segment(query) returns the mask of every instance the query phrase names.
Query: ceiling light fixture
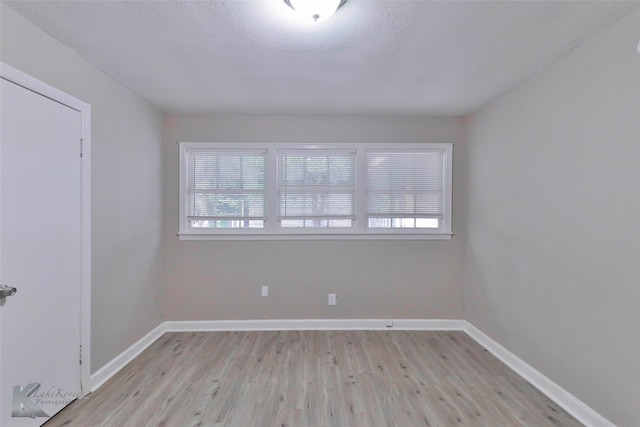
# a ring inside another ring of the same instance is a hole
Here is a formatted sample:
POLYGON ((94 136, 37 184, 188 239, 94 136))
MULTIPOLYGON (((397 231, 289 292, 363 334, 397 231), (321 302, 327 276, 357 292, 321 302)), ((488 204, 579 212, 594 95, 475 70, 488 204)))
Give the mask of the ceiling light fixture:
POLYGON ((311 20, 316 22, 325 20, 334 14, 347 0, 284 0, 286 4, 296 11, 304 20, 311 20))

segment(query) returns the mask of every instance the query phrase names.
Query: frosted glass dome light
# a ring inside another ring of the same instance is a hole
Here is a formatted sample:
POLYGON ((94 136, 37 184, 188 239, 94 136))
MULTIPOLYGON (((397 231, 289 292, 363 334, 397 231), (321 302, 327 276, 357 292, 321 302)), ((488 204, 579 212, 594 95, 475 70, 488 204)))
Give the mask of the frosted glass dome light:
POLYGON ((346 0, 283 0, 300 15, 302 19, 316 22, 325 20, 334 14, 338 8, 344 4, 346 0))

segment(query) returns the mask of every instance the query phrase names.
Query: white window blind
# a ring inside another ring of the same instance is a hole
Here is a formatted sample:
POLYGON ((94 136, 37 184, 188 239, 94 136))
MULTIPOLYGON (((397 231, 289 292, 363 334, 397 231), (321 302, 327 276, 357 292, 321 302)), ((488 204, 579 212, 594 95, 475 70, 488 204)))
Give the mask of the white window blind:
POLYGON ((336 228, 352 228, 355 215, 355 150, 296 149, 298 150, 278 150, 278 179, 279 219, 281 227, 336 228))
POLYGON ((186 214, 192 228, 263 228, 265 219, 265 164, 266 150, 230 150, 208 149, 190 149, 186 150, 187 160, 186 214))
POLYGON ((444 214, 445 150, 366 150, 367 175, 366 214, 368 228, 439 228, 444 214))

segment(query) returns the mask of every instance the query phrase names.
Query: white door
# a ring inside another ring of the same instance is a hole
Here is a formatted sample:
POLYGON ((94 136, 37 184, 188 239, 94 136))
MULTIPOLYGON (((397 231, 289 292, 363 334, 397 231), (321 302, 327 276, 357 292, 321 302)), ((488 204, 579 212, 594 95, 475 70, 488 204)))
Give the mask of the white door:
POLYGON ((0 425, 4 427, 39 426, 81 394, 80 365, 81 203, 81 166, 80 147, 82 125, 80 112, 1 78, 0 189, 0 283, 18 289, 15 295, 0 299, 0 425))

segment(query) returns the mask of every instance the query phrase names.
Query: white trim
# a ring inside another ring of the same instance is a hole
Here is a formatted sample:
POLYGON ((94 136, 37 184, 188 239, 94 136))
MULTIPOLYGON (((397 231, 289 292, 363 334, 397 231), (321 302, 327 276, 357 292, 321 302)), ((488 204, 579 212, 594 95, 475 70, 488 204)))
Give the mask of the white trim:
POLYGON ((90 109, 90 105, 50 85, 39 80, 34 77, 15 68, 3 62, 0 62, 0 73, 1 77, 25 88, 49 98, 55 101, 68 106, 71 108, 81 112, 85 109, 90 109))
POLYGON ((81 202, 82 210, 81 218, 82 224, 82 248, 81 271, 81 312, 80 316, 82 353, 81 358, 81 380, 83 391, 90 390, 91 356, 91 291, 92 275, 91 268, 92 264, 91 255, 92 240, 91 205, 92 189, 91 174, 92 155, 91 122, 91 106, 86 103, 86 109, 82 109, 82 168, 81 172, 82 186, 81 202))
POLYGON ((80 291, 81 295, 80 308, 80 343, 82 350, 81 359, 81 386, 83 391, 89 390, 90 381, 91 329, 91 179, 91 105, 47 84, 5 63, 0 61, 0 77, 71 108, 81 113, 82 120, 81 129, 82 146, 83 154, 81 165, 81 240, 81 278, 80 291))
POLYGON ((383 330, 387 329, 406 330, 462 330, 465 321, 455 319, 283 319, 281 320, 225 320, 203 321, 169 321, 165 322, 167 332, 194 331, 260 331, 283 330, 383 330), (392 328, 385 326, 389 320, 393 322, 392 328))
POLYGON ((166 325, 167 322, 163 322, 139 340, 117 356, 93 374, 91 376, 91 393, 96 390, 123 368, 166 332, 167 332, 166 325))
POLYGON ((617 427, 603 417, 584 403, 558 385, 514 354, 488 336, 469 322, 463 321, 463 331, 492 353, 495 356, 569 413, 579 421, 589 427, 617 427))
POLYGON ((614 425, 592 409, 492 339, 466 320, 454 319, 283 319, 279 320, 222 320, 200 321, 165 321, 106 365, 91 376, 91 391, 94 391, 114 375, 156 340, 166 332, 231 331, 313 330, 398 330, 441 331, 446 330, 463 331, 548 397, 559 405, 587 427, 616 427, 614 425), (388 327, 389 322, 392 322, 392 327, 388 327))
POLYGON ((383 330, 387 329, 406 330, 462 330, 465 321, 456 319, 295 319, 284 319, 280 320, 223 320, 201 321, 165 321, 159 325, 142 338, 91 375, 90 390, 95 391, 116 374, 166 332, 234 331, 306 330, 383 330), (389 320, 393 322, 392 328, 386 326, 389 320))
POLYGON ((369 233, 317 234, 308 233, 304 234, 213 234, 204 233, 197 234, 191 232, 189 233, 178 233, 179 240, 194 240, 198 241, 211 240, 271 240, 269 241, 286 240, 452 240, 453 233, 429 234, 397 234, 383 233, 379 234, 369 233))

